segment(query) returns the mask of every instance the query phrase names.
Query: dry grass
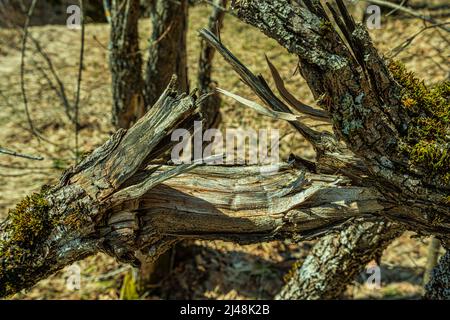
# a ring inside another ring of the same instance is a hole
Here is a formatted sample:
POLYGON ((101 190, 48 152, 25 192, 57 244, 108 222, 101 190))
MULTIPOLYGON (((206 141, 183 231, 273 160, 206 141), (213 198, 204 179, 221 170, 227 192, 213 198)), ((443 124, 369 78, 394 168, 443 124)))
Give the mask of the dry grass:
MULTIPOLYGON (((46 66, 38 54, 28 50, 26 80, 32 118, 37 129, 56 145, 40 141, 28 132, 19 86, 20 34, 12 30, 0 30, 0 145, 27 153, 45 156, 45 161, 35 162, 0 155, 0 214, 6 215, 8 209, 24 196, 44 184, 54 183, 63 170, 74 163, 74 139, 73 126, 67 119, 60 101, 31 61, 36 60, 39 65, 46 66)), ((185 255, 174 268, 171 278, 166 280, 161 287, 147 294, 144 298, 194 298, 223 299, 272 298, 282 284, 282 276, 296 259, 304 257, 311 243, 274 242, 247 246, 240 246, 228 243, 196 241, 187 251, 193 254, 185 255)), ((80 134, 81 152, 86 152, 101 144, 113 132, 110 124, 111 92, 107 58, 108 30, 107 25, 93 24, 86 27, 86 54, 82 88, 80 116, 82 127, 80 134)), ((387 249, 383 258, 382 289, 370 291, 363 283, 356 281, 348 290, 348 298, 393 298, 417 296, 421 293, 421 280, 426 259, 427 239, 412 239, 409 234, 398 239, 387 249)), ((268 55, 284 77, 288 88, 306 103, 314 104, 312 95, 300 75, 294 74, 296 59, 273 41, 231 17, 227 17, 221 38, 231 50, 256 73, 260 73, 270 80, 269 72, 264 59, 264 52, 268 55)), ((81 291, 71 291, 66 288, 67 269, 40 283, 28 292, 15 295, 15 299, 117 299, 125 268, 105 255, 100 254, 80 262, 82 273, 81 291)), ((69 98, 73 101, 75 90, 79 44, 79 33, 60 26, 45 26, 31 28, 31 34, 39 40, 53 61, 68 93, 69 98)), ((438 30, 428 30, 421 35, 399 57, 410 69, 414 70, 430 84, 447 78, 450 69, 446 64, 449 53, 448 44, 438 30)), ((283 137, 281 151, 283 157, 294 152, 313 159, 314 153, 310 146, 286 124, 264 118, 224 97, 222 106, 223 120, 222 127, 247 128, 277 127, 283 137)), ((381 52, 386 53, 423 27, 417 20, 399 20, 391 18, 383 21, 383 29, 371 32, 381 52)), ((195 31, 206 25, 209 8, 199 5, 191 11, 188 44, 191 87, 195 86, 196 68, 199 51, 199 40, 195 31)), ((251 99, 257 99, 219 56, 215 62, 214 77, 223 88, 251 99)), ((146 47, 146 37, 149 33, 149 20, 141 20, 142 49, 146 47)), ((183 257, 183 248, 179 252, 183 257)))

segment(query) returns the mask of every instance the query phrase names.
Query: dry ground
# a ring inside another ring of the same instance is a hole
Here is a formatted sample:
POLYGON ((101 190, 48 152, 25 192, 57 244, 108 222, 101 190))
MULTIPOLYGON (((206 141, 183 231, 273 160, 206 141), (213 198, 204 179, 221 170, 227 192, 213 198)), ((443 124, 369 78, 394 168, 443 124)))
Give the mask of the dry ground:
MULTIPOLYGON (((20 33, 13 30, 0 30, 0 146, 45 157, 45 161, 32 161, 0 155, 0 217, 5 217, 9 208, 26 195, 39 189, 41 185, 54 183, 63 170, 74 163, 74 129, 64 112, 61 102, 42 75, 38 67, 46 69, 45 63, 29 42, 25 77, 30 110, 35 127, 51 142, 39 141, 29 132, 20 92, 20 33)), ((304 258, 312 244, 287 241, 241 246, 219 241, 209 242, 197 241, 188 248, 178 248, 179 262, 174 265, 170 278, 142 297, 147 299, 170 298, 221 299, 271 299, 283 284, 283 276, 295 260, 304 258)), ((110 124, 111 94, 107 57, 108 25, 91 24, 86 27, 86 51, 80 107, 81 124, 79 153, 87 152, 104 142, 113 130, 110 124)), ((376 290, 369 289, 360 278, 347 290, 347 298, 412 298, 420 296, 428 239, 413 238, 409 233, 396 240, 386 251, 382 260, 382 287, 376 290)), ((101 253, 78 263, 82 274, 81 290, 72 291, 67 288, 68 269, 63 270, 24 293, 17 294, 14 299, 118 299, 123 276, 130 269, 101 253)), ((273 41, 228 15, 221 37, 228 47, 252 70, 270 79, 264 56, 265 52, 281 72, 290 90, 307 103, 315 103, 302 77, 295 73, 296 59, 273 41)), ((436 29, 429 29, 420 34, 398 58, 430 84, 443 80, 449 76, 449 38, 436 29)), ((78 65, 79 32, 60 26, 31 27, 31 34, 38 39, 51 59, 65 86, 69 99, 73 102, 78 65)), ((291 152, 311 158, 315 156, 310 146, 286 124, 268 120, 228 99, 224 99, 221 108, 223 115, 222 127, 243 128, 278 127, 283 137, 281 151, 284 158, 291 152)), ((381 52, 387 55, 424 26, 419 20, 391 17, 382 19, 382 29, 370 31, 381 52)), ((199 51, 199 40, 195 31, 206 25, 209 7, 197 6, 191 10, 188 44, 191 86, 195 88, 196 68, 199 51)), ((218 58, 215 63, 214 76, 221 87, 251 99, 257 99, 222 59, 218 58)), ((145 19, 141 21, 141 48, 146 48, 150 22, 145 19)))

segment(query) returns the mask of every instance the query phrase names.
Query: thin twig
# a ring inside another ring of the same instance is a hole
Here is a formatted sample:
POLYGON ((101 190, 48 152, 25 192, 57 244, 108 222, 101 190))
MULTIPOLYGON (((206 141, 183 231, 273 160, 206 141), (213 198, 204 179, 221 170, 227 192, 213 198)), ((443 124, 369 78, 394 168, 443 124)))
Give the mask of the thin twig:
MULTIPOLYGON (((393 9, 389 12, 385 15, 387 16, 390 16, 399 10, 398 8, 394 8, 396 9, 393 9)), ((402 6, 406 5, 404 4, 409 0, 402 0, 402 2, 398 5, 402 6)))
MULTIPOLYGON (((394 58, 397 56, 409 46, 415 39, 417 37, 425 31, 429 29, 439 27, 440 25, 431 25, 423 28, 407 39, 402 43, 390 51, 390 54, 388 54, 389 58, 394 58)), ((441 25, 449 25, 450 23, 450 22, 445 22, 447 23, 442 23, 441 25)))
POLYGON ((396 9, 410 15, 428 22, 440 26, 438 27, 445 31, 450 32, 450 28, 444 26, 442 21, 438 21, 428 16, 426 16, 416 12, 416 11, 406 7, 393 3, 383 0, 358 0, 360 1, 364 1, 378 5, 394 9, 396 9))
MULTIPOLYGON (((50 58, 46 52, 42 48, 38 40, 31 36, 29 37, 33 42, 38 53, 42 56, 46 63, 50 72, 58 85, 58 89, 52 85, 53 89, 60 98, 62 102, 67 116, 72 123, 76 122, 73 117, 70 113, 71 107, 66 94, 64 85, 57 73, 50 58)), ((47 79, 50 80, 50 78, 47 79)))
POLYGON ((80 23, 81 21, 81 46, 80 51, 79 68, 78 73, 77 86, 76 97, 74 106, 75 118, 75 154, 76 164, 78 164, 79 152, 79 108, 80 94, 82 75, 84 55, 84 46, 85 34, 84 17, 84 13, 83 0, 79 0, 81 16, 80 23))
POLYGON ((17 157, 24 158, 32 160, 36 160, 40 161, 45 159, 44 158, 40 156, 35 156, 22 153, 0 147, 0 153, 17 157))
POLYGON ((33 0, 31 4, 26 17, 25 24, 23 30, 23 34, 21 52, 20 78, 22 96, 26 115, 27 116, 27 120, 31 130, 35 135, 39 139, 40 139, 39 135, 35 129, 31 118, 28 106, 28 101, 26 93, 24 74, 25 70, 25 62, 26 44, 28 33, 28 28, 30 20, 35 8, 37 0, 33 0))
POLYGON ((31 133, 38 138, 38 141, 44 141, 53 145, 57 145, 57 144, 47 139, 40 134, 36 129, 33 124, 29 110, 28 105, 28 101, 26 93, 25 82, 25 63, 26 43, 28 36, 28 30, 30 19, 33 14, 37 1, 38 0, 33 0, 28 11, 25 23, 23 29, 23 35, 21 49, 21 55, 20 76, 20 80, 21 92, 25 111, 30 130, 31 133))
POLYGON ((111 5, 109 0, 103 0, 103 5, 105 16, 106 19, 109 24, 111 24, 111 5))

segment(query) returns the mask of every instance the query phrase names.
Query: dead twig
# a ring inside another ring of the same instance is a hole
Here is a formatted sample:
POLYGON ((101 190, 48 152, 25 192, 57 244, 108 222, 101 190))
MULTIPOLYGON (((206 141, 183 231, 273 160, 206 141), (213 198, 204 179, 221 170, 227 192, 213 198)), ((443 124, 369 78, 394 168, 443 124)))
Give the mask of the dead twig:
POLYGON ((44 158, 40 156, 35 156, 22 153, 0 147, 0 153, 2 154, 11 155, 11 156, 23 158, 32 160, 36 160, 40 161, 45 159, 44 158))
POLYGON ((75 154, 76 164, 78 164, 79 152, 79 111, 80 91, 81 87, 82 75, 84 56, 85 31, 84 20, 84 13, 83 0, 79 0, 80 9, 81 15, 81 40, 80 53, 79 66, 77 84, 76 96, 74 105, 75 121, 75 154))
POLYGON ((438 27, 442 25, 449 25, 450 23, 450 22, 445 22, 447 23, 443 23, 440 25, 434 25, 426 26, 407 39, 402 43, 395 48, 390 51, 389 58, 394 58, 397 56, 407 48, 417 37, 425 31, 434 28, 438 27))
POLYGON ((435 19, 429 16, 426 16, 419 13, 412 9, 393 3, 383 0, 358 0, 360 1, 364 1, 378 5, 398 10, 399 11, 403 12, 409 15, 423 20, 433 24, 435 25, 439 25, 439 29, 440 28, 445 31, 450 33, 450 27, 448 27, 444 26, 443 22, 435 19))
POLYGON ((40 138, 40 136, 34 127, 30 114, 28 106, 28 101, 26 93, 25 82, 24 76, 25 62, 26 44, 28 33, 28 28, 30 20, 35 8, 37 0, 33 0, 28 11, 25 23, 23 30, 23 34, 21 50, 21 62, 20 69, 21 89, 25 112, 27 117, 27 120, 32 132, 36 137, 40 138))

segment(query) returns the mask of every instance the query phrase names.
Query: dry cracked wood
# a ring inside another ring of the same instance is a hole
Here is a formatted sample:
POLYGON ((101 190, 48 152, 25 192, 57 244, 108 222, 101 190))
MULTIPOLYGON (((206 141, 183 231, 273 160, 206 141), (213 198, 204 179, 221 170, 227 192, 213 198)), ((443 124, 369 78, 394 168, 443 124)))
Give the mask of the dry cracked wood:
MULTIPOLYGON (((336 137, 343 140, 349 148, 365 165, 372 184, 387 198, 398 203, 409 204, 411 210, 406 214, 398 212, 393 218, 408 224, 416 229, 442 235, 448 233, 450 222, 449 196, 450 184, 437 180, 435 174, 419 168, 411 168, 405 155, 399 152, 398 146, 405 143, 404 134, 410 120, 400 101, 402 88, 391 74, 384 60, 373 45, 366 29, 360 24, 356 24, 346 10, 341 0, 337 1, 340 12, 336 12, 329 6, 334 19, 345 39, 332 27, 331 20, 318 0, 309 0, 298 2, 283 0, 243 0, 236 2, 235 9, 238 17, 276 40, 290 52, 298 55, 301 74, 306 80, 315 97, 330 115, 336 137)), ((446 242, 449 236, 444 236, 446 242)))
POLYGON ((394 206, 385 200, 379 192, 369 187, 350 185, 350 180, 344 177, 306 172, 294 162, 279 165, 278 172, 271 175, 261 167, 199 166, 195 163, 175 167, 151 164, 149 160, 157 158, 156 150, 165 150, 159 146, 174 128, 192 121, 202 100, 188 95, 177 96, 174 81, 155 106, 129 130, 120 130, 76 167, 65 173, 59 184, 20 203, 1 226, 0 255, 0 295, 4 296, 28 287, 67 265, 96 252, 103 251, 123 261, 138 264, 141 254, 153 260, 175 242, 186 238, 219 239, 248 243, 295 236, 299 239, 308 239, 342 226, 355 217, 365 217, 375 213, 390 212, 394 206), (23 221, 18 218, 29 217, 23 221))

